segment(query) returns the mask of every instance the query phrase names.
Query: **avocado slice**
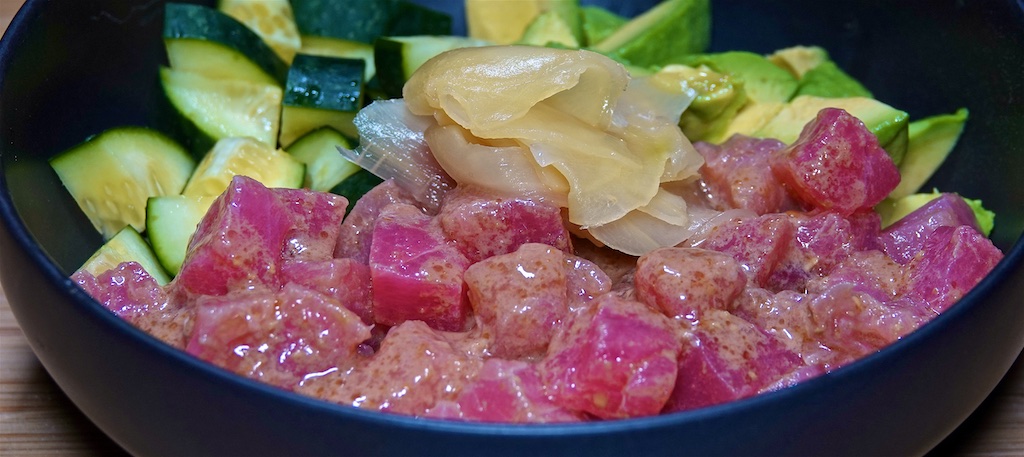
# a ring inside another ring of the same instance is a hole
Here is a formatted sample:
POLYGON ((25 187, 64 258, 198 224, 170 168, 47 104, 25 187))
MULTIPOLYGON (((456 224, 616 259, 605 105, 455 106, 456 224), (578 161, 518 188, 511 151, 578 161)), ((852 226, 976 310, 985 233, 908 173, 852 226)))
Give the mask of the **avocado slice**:
POLYGON ((806 124, 815 118, 819 111, 830 106, 843 109, 862 121, 869 130, 876 135, 881 145, 898 166, 907 152, 908 134, 908 114, 874 99, 862 97, 828 98, 806 95, 801 95, 790 101, 772 120, 755 132, 753 136, 774 138, 788 144, 795 141, 806 124))
POLYGON ((707 141, 718 143, 727 139, 733 135, 740 134, 748 136, 752 136, 778 115, 787 103, 779 102, 771 102, 769 103, 748 103, 742 107, 735 117, 728 125, 722 134, 717 138, 709 138, 707 141))
POLYGON ((680 121, 680 126, 686 136, 692 141, 701 140, 715 142, 721 139, 725 131, 748 100, 742 83, 725 74, 718 73, 704 66, 697 68, 675 64, 671 64, 660 70, 654 77, 669 75, 684 83, 687 87, 696 91, 696 97, 682 114, 680 121))
POLYGON ((749 100, 755 103, 785 102, 791 99, 798 89, 798 80, 788 72, 775 65, 764 56, 755 53, 743 51, 730 51, 721 53, 703 54, 695 54, 674 59, 673 62, 693 67, 697 67, 703 65, 717 72, 726 74, 737 80, 742 81, 749 100))
POLYGON ((546 11, 537 16, 527 27, 517 43, 525 45, 544 46, 552 46, 570 48, 580 48, 580 43, 570 25, 565 20, 562 15, 555 11, 546 11))
POLYGON ((873 98, 872 93, 851 76, 841 69, 830 59, 807 71, 799 81, 799 85, 795 95, 810 95, 828 98, 861 97, 873 98))
MULTIPOLYGON (((897 198, 889 197, 875 208, 882 218, 881 224, 883 228, 888 226, 933 200, 943 195, 936 188, 930 193, 916 193, 897 198)), ((982 235, 989 236, 994 227, 995 213, 985 208, 980 200, 961 197, 971 209, 977 221, 982 235)))
POLYGON ((587 5, 580 8, 582 22, 583 44, 587 46, 598 43, 613 33, 627 23, 629 19, 614 13, 602 7, 591 5, 587 5))
POLYGON ((816 46, 793 46, 787 48, 779 49, 767 57, 769 61, 792 74, 795 78, 799 79, 803 77, 806 72, 818 66, 822 63, 830 59, 828 53, 823 48, 816 46))
POLYGON ((466 0, 465 9, 468 33, 470 37, 485 40, 499 45, 515 43, 521 39, 528 26, 541 14, 548 11, 553 11, 560 15, 568 26, 577 42, 582 38, 581 14, 578 0, 466 0))
POLYGON ((916 192, 925 183, 944 161, 956 144, 962 132, 969 114, 967 108, 962 108, 952 114, 937 115, 911 122, 908 127, 908 151, 899 166, 902 181, 890 195, 890 198, 901 198, 916 192))
POLYGON ((591 47, 592 50, 603 54, 623 63, 641 67, 650 66, 662 66, 672 63, 684 63, 678 61, 681 57, 691 54, 703 52, 710 43, 711 23, 710 0, 666 0, 625 23, 613 33, 591 47))

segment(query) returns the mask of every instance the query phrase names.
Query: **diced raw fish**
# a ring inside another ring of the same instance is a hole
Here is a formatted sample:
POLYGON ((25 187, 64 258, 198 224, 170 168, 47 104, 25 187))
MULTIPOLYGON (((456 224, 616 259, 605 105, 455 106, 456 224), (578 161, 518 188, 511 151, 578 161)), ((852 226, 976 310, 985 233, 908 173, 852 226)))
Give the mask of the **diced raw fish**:
POLYGON ((190 296, 201 295, 223 295, 232 290, 259 288, 274 290, 280 288, 279 266, 293 222, 292 213, 275 193, 257 181, 243 176, 236 176, 225 191, 214 202, 200 223, 190 243, 182 266, 171 286, 176 295, 190 296))
POLYGON ((561 322, 568 314, 568 292, 564 254, 555 247, 528 242, 512 253, 492 256, 469 267, 465 274, 465 280, 469 290, 469 298, 480 323, 493 340, 491 350, 494 356, 511 359, 533 358, 543 356, 547 351, 551 339, 561 322))
POLYGON ((794 235, 794 225, 787 215, 774 213, 761 216, 731 219, 716 226, 701 238, 695 238, 688 241, 691 246, 725 253, 733 257, 743 268, 751 282, 762 287, 768 283, 773 271, 786 254, 789 244, 794 235))
POLYGON ((751 396, 802 366, 803 362, 797 353, 791 351, 781 342, 752 323, 722 310, 709 310, 701 319, 689 342, 683 345, 678 364, 678 374, 672 394, 665 407, 665 412, 683 411, 727 402, 751 396))
POLYGON ((97 277, 84 270, 77 271, 70 278, 92 297, 109 310, 138 328, 177 348, 183 348, 192 324, 192 310, 172 304, 165 289, 137 262, 131 261, 119 264, 116 268, 105 271, 97 277))
POLYGON ((783 183, 794 198, 811 208, 830 210, 846 215, 872 208, 880 202, 899 184, 900 176, 897 167, 885 151, 881 148, 875 135, 858 119, 842 109, 826 108, 819 112, 815 119, 805 126, 797 140, 791 145, 774 153, 771 159, 771 168, 777 179, 783 183))
POLYGON ((376 186, 360 198, 354 205, 342 224, 334 253, 335 258, 352 258, 364 264, 368 264, 373 230, 374 225, 380 213, 381 209, 393 203, 415 204, 416 202, 412 195, 400 187, 392 180, 388 180, 376 186))
POLYGON ((591 261, 581 257, 568 254, 564 256, 569 304, 570 309, 575 310, 578 306, 583 306, 602 294, 609 292, 612 288, 612 281, 602 268, 591 261))
POLYGON ((704 249, 703 248, 663 248, 652 251, 639 258, 634 278, 637 299, 661 311, 669 317, 685 319, 691 321, 699 320, 702 312, 713 309, 727 309, 746 287, 747 279, 739 263, 727 254, 704 249))
POLYGON ((769 159, 773 153, 785 147, 784 143, 774 139, 760 139, 736 134, 720 145, 701 142, 693 144, 706 161, 700 171, 701 177, 712 199, 721 209, 734 208, 748 209, 758 214, 781 212, 796 206, 769 167, 769 159))
POLYGON ((841 284, 851 284, 856 291, 865 293, 880 301, 885 302, 896 300, 906 289, 906 275, 903 266, 898 264, 883 252, 876 250, 870 250, 853 253, 832 269, 827 276, 820 277, 811 279, 807 284, 807 291, 813 294, 820 294, 832 287, 841 284))
POLYGON ((434 220, 412 205, 397 203, 382 208, 373 230, 370 254, 373 311, 376 322, 393 326, 409 320, 421 320, 437 330, 456 331, 465 330, 471 310, 463 277, 469 263, 457 248, 447 242, 434 220))
POLYGON ((478 377, 464 388, 458 398, 456 403, 461 419, 484 422, 529 423, 573 422, 583 420, 583 415, 574 413, 554 403, 545 395, 542 381, 534 365, 520 361, 511 361, 498 358, 490 358, 484 362, 478 377))
POLYGON ((191 354, 236 373, 287 389, 293 389, 308 376, 318 376, 330 370, 346 370, 356 362, 358 345, 370 337, 369 328, 355 315, 327 296, 290 282, 278 292, 238 292, 223 296, 203 296, 197 302, 195 326, 185 350, 191 354))
POLYGON ((992 244, 990 240, 969 225, 962 225, 956 228, 947 226, 938 227, 925 238, 920 255, 914 257, 908 266, 909 272, 909 282, 906 297, 918 306, 935 313, 940 313, 959 300, 980 282, 999 262, 1003 257, 1002 252, 992 244))
POLYGON ((838 264, 852 253, 863 250, 869 237, 864 235, 865 227, 854 226, 848 219, 833 211, 825 211, 814 214, 796 213, 787 213, 794 227, 793 236, 786 241, 786 252, 775 267, 765 286, 773 291, 790 290, 803 290, 808 280, 826 275, 838 264))
POLYGON ((641 303, 623 299, 613 294, 605 294, 594 300, 591 305, 573 316, 570 327, 556 335, 550 346, 548 355, 538 366, 549 396, 558 404, 572 411, 585 412, 604 419, 655 415, 662 409, 675 383, 680 345, 669 318, 641 303))
POLYGON ((371 297, 371 289, 370 268, 354 259, 349 258, 313 261, 293 260, 285 261, 282 266, 282 281, 287 282, 293 282, 317 291, 333 298, 348 309, 358 315, 368 325, 374 323, 371 297))
POLYGON ((344 197, 324 192, 318 192, 302 189, 282 189, 271 189, 282 201, 292 215, 293 224, 288 234, 288 240, 283 257, 287 259, 310 260, 326 260, 332 258, 348 203, 344 197))
POLYGON ((472 188, 459 187, 448 195, 437 216, 448 239, 454 240, 465 256, 474 263, 492 256, 513 252, 524 243, 537 243, 549 245, 571 254, 570 236, 564 225, 560 209, 556 206, 533 200, 521 198, 505 198, 492 196, 472 188))
POLYGON ((883 251, 900 264, 908 264, 921 250, 930 234, 939 227, 951 227, 968 226, 978 231, 979 227, 975 215, 964 199, 954 193, 944 193, 892 224, 883 231, 879 239, 883 251))
POLYGON ((454 402, 466 384, 477 375, 483 362, 479 359, 469 357, 453 348, 443 335, 420 321, 408 321, 391 329, 374 355, 359 365, 350 373, 325 376, 306 385, 299 391, 330 401, 370 409, 410 415, 425 415, 428 410, 443 402, 454 402))

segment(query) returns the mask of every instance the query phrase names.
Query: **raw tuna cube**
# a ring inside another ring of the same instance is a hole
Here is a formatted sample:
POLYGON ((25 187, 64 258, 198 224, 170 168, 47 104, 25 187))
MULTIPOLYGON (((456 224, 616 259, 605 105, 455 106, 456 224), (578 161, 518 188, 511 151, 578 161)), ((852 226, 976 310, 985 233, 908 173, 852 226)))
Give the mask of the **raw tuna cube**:
POLYGON ((788 240, 786 252, 773 271, 766 285, 768 289, 777 291, 784 290, 803 290, 809 279, 827 274, 840 262, 852 253, 861 250, 863 241, 849 220, 831 210, 811 215, 803 213, 788 213, 794 226, 793 237, 788 240))
POLYGON ((778 340, 753 324, 722 310, 711 310, 704 315, 693 335, 694 340, 683 346, 674 390, 665 407, 665 412, 683 411, 727 402, 750 396, 802 366, 802 361, 797 354, 789 350, 778 340))
POLYGON ((816 325, 816 335, 820 338, 821 344, 828 348, 829 352, 819 363, 831 370, 878 350, 912 331, 933 316, 901 302, 883 303, 864 293, 858 292, 852 284, 840 284, 813 298, 809 304, 812 319, 816 325))
POLYGON ((422 320, 435 329, 460 332, 466 327, 470 311, 463 275, 470 264, 459 250, 447 242, 432 218, 411 205, 396 203, 382 209, 373 230, 370 257, 374 317, 377 322, 387 325, 396 325, 409 320, 422 320))
POLYGON ((118 316, 144 331, 178 348, 184 348, 187 334, 191 329, 192 309, 174 306, 169 300, 168 294, 138 262, 123 262, 116 268, 106 271, 95 277, 87 271, 81 270, 72 275, 71 279, 102 305, 118 316))
POLYGON ((549 245, 566 252, 571 252, 570 239, 558 207, 540 202, 518 198, 505 198, 489 195, 473 188, 459 187, 447 196, 438 216, 442 228, 448 238, 454 240, 465 256, 474 263, 492 256, 513 252, 524 243, 537 243, 549 245))
POLYGON ((310 260, 327 260, 332 258, 348 202, 344 197, 328 193, 299 189, 272 189, 279 197, 291 214, 293 222, 289 231, 287 244, 283 257, 287 259, 310 260))
POLYGON ((789 217, 784 214, 769 214, 762 216, 732 219, 715 227, 703 238, 690 240, 692 246, 725 253, 731 256, 741 265, 751 282, 762 287, 767 283, 777 265, 786 254, 789 242, 793 237, 794 227, 789 217))
POLYGON ((942 312, 961 298, 990 272, 1002 258, 1003 254, 992 243, 989 239, 970 226, 962 225, 955 228, 946 226, 937 228, 926 237, 920 254, 913 259, 909 265, 909 282, 906 297, 911 300, 918 306, 935 313, 942 312))
POLYGON ((598 296, 612 290, 612 281, 606 273, 596 264, 586 259, 573 255, 565 255, 567 289, 570 309, 574 310, 580 306, 584 306, 598 296))
POLYGON ((886 152, 879 146, 877 138, 859 120, 840 108, 825 108, 818 113, 816 119, 807 124, 796 141, 788 147, 778 151, 771 157, 771 168, 777 179, 783 183, 794 198, 811 208, 835 211, 843 215, 849 215, 855 212, 872 208, 886 197, 899 184, 900 176, 897 168, 886 152))
POLYGON ((470 301, 482 327, 494 339, 490 349, 495 357, 515 359, 539 357, 546 353, 551 339, 562 320, 568 313, 566 266, 563 253, 557 249, 546 245, 530 243, 523 245, 513 253, 494 256, 470 266, 465 275, 470 301))
POLYGON ((885 229, 879 238, 882 250, 900 264, 907 265, 920 252, 928 236, 939 227, 951 227, 968 226, 976 230, 980 230, 975 216, 972 210, 960 196, 952 193, 945 193, 909 214, 885 229))
POLYGON ((829 272, 827 276, 812 279, 807 285, 807 291, 816 294, 823 293, 831 287, 841 284, 851 284, 856 291, 868 294, 877 300, 884 302, 896 300, 906 289, 906 275, 903 266, 899 265, 883 252, 875 250, 853 253, 829 272))
POLYGON ((230 291, 251 288, 278 289, 281 284, 278 277, 281 258, 293 222, 292 213, 272 191, 253 179, 237 175, 222 195, 218 197, 200 223, 190 243, 181 269, 171 286, 177 295, 224 295, 230 291))
POLYGON ((613 294, 606 294, 595 299, 591 306, 574 315, 570 327, 556 336, 549 349, 549 354, 538 367, 547 388, 547 392, 556 403, 570 410, 584 412, 606 419, 655 415, 662 409, 675 383, 680 345, 668 318, 638 302, 623 299, 613 294))
POLYGON ((701 177, 710 195, 721 209, 736 208, 748 209, 758 214, 782 212, 795 206, 786 192, 769 167, 769 159, 773 153, 785 147, 784 143, 774 139, 759 139, 736 134, 720 145, 698 142, 693 145, 706 161, 700 171, 701 177))
POLYGON ((815 344, 813 332, 816 327, 812 319, 809 307, 811 296, 795 291, 783 291, 776 293, 763 288, 749 287, 736 302, 736 306, 731 312, 735 315, 753 324, 781 342, 791 351, 800 354, 806 352, 808 344, 815 344))
POLYGON ((295 260, 285 261, 282 267, 282 277, 284 281, 296 283, 332 297, 345 307, 359 316, 368 325, 374 323, 371 299, 371 283, 369 267, 349 258, 317 261, 307 261, 295 260))
POLYGON ((354 362, 359 344, 370 337, 369 327, 362 323, 358 317, 327 296, 295 284, 288 283, 278 292, 238 292, 224 296, 206 296, 198 299, 195 326, 186 349, 189 353, 236 373, 287 389, 294 389, 306 377, 334 369, 347 370, 354 362))
POLYGON ((634 278, 637 299, 661 311, 669 317, 696 321, 704 311, 714 309, 727 309, 744 290, 747 280, 739 263, 727 254, 703 249, 691 248, 662 248, 648 253, 639 258, 634 278))
POLYGON ((422 416, 439 404, 455 401, 466 384, 476 377, 483 363, 481 359, 471 358, 453 348, 441 332, 435 331, 420 321, 408 321, 391 329, 375 354, 357 367, 349 374, 324 376, 305 385, 300 392, 338 403, 394 413, 422 416))
POLYGON ((465 388, 459 396, 456 403, 461 418, 474 421, 489 422, 525 423, 575 422, 583 419, 581 414, 571 412, 554 403, 545 396, 542 381, 535 367, 525 362, 492 358, 484 362, 478 377, 465 388))
POLYGON ((380 213, 381 209, 393 203, 415 204, 416 200, 406 191, 400 187, 391 180, 387 180, 369 191, 357 201, 342 224, 334 254, 337 258, 352 258, 364 264, 368 264, 373 230, 374 225, 380 213))

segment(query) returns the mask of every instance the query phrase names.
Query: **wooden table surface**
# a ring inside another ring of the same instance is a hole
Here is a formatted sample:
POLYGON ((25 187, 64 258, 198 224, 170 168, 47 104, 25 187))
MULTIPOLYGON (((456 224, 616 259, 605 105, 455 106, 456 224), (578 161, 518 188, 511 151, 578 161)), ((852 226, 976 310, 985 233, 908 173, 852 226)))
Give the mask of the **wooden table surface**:
MULTIPOLYGON (((67 456, 118 455, 124 453, 83 416, 52 381, 33 354, 16 321, 0 288, 0 456, 67 456)), ((987 401, 948 439, 933 451, 934 455, 982 456, 1024 456, 1024 358, 1021 358, 987 401)), ((21 0, 0 0, 0 29, 4 31, 22 2, 21 0)))

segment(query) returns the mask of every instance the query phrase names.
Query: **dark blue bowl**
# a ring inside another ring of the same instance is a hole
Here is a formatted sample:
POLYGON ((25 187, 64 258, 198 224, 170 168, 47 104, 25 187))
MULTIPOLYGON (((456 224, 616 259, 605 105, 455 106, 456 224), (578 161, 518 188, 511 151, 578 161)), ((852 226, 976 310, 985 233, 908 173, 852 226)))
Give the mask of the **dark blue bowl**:
MULTIPOLYGON (((47 158, 105 128, 126 123, 161 127, 156 111, 156 69, 165 60, 161 41, 162 1, 28 1, 0 43, 0 251, 0 278, 16 317, 38 357, 57 383, 86 415, 129 452, 141 455, 325 455, 498 454, 633 455, 682 454, 709 455, 909 455, 926 453, 963 421, 993 389, 1024 347, 1024 191, 1019 180, 1024 168, 1024 8, 1019 0, 851 1, 824 5, 819 1, 715 1, 714 48, 766 51, 797 44, 819 44, 886 103, 908 110, 914 119, 967 106, 972 115, 959 147, 929 184, 979 199, 998 214, 994 241, 1007 255, 991 274, 955 307, 918 331, 878 353, 832 373, 785 390, 734 403, 661 417, 589 424, 525 426, 456 423, 388 415, 318 402, 235 376, 175 350, 122 322, 91 299, 66 278, 102 242, 47 165, 47 158)), ((641 11, 648 4, 621 2, 641 11)), ((457 12, 461 0, 443 5, 457 12)))

